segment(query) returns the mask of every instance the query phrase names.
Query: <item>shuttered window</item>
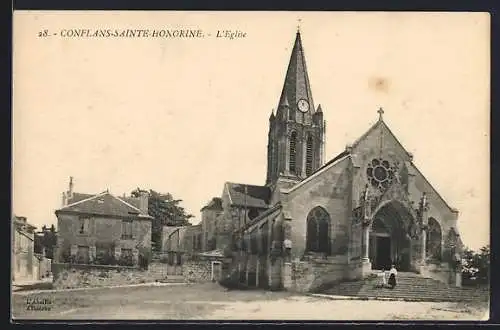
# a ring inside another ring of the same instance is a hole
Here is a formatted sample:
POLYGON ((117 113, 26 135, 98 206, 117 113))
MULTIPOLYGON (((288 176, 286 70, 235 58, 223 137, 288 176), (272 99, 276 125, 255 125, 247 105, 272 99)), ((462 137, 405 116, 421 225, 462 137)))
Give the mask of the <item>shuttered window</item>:
POLYGON ((307 139, 306 148, 306 176, 308 176, 312 174, 313 164, 313 140, 312 136, 309 135, 307 139))
POLYGON ((297 137, 297 133, 293 131, 290 137, 290 140, 289 145, 290 143, 289 160, 289 170, 292 174, 296 172, 296 157, 297 137))
POLYGON ((133 237, 133 222, 124 220, 123 222, 122 220, 122 239, 132 239, 133 237))

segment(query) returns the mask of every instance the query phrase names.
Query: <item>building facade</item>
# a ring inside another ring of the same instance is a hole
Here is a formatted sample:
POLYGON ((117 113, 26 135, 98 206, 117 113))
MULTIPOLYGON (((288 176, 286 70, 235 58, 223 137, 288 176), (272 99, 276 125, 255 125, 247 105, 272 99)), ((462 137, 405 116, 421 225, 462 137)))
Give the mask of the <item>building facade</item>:
POLYGON ((58 221, 57 245, 55 259, 59 262, 63 262, 107 264, 116 264, 129 266, 138 265, 141 250, 151 252, 151 241, 152 217, 148 215, 148 198, 145 193, 138 198, 128 197, 117 197, 107 191, 97 194, 83 194, 73 192, 73 181, 71 177, 68 191, 63 194, 63 207, 55 211, 58 221))
POLYGON ((225 182, 221 196, 221 208, 217 228, 217 246, 225 250, 225 255, 232 257, 226 276, 252 286, 299 291, 311 291, 329 283, 362 278, 376 269, 386 269, 393 264, 401 271, 417 272, 448 282, 456 282, 462 245, 457 229, 458 211, 450 206, 416 167, 412 155, 404 148, 384 121, 383 110, 379 109, 378 120, 359 138, 325 163, 324 147, 326 126, 321 105, 314 105, 301 38, 301 34, 297 32, 277 110, 270 115, 267 154, 267 172, 265 184, 261 186, 225 182))
POLYGON ((202 234, 202 238, 201 251, 205 252, 210 251, 216 250, 221 245, 217 246, 218 229, 218 225, 222 217, 222 199, 218 197, 214 197, 208 204, 201 209, 201 222, 200 222, 202 234))
POLYGON ((26 217, 13 216, 11 229, 12 231, 12 249, 11 253, 12 257, 12 263, 11 267, 12 271, 11 278, 13 283, 26 281, 30 281, 38 279, 38 260, 34 253, 34 236, 36 227, 28 223, 26 217))

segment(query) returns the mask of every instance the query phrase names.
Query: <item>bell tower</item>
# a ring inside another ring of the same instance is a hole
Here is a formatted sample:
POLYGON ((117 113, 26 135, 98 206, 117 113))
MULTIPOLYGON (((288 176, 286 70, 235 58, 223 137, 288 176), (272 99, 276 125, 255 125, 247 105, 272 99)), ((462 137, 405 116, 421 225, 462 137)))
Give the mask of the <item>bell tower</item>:
POLYGON ((309 176, 323 164, 323 158, 325 127, 322 108, 319 104, 316 109, 314 104, 305 60, 300 31, 297 32, 277 109, 275 114, 273 109, 269 119, 267 176, 266 185, 270 185, 274 183, 281 177, 299 181, 309 176))

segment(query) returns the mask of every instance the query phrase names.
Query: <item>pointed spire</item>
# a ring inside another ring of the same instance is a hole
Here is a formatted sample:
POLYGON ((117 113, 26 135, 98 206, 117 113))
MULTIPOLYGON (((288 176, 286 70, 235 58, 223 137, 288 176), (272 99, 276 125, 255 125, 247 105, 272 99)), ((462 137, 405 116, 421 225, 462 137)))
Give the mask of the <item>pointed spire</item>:
POLYGON ((314 106, 306 64, 303 46, 302 45, 300 30, 297 30, 295 41, 291 54, 279 103, 281 105, 286 102, 293 109, 297 109, 297 102, 301 99, 305 99, 309 104, 309 109, 314 112, 314 106))
POLYGON ((271 114, 269 118, 269 120, 274 120, 275 118, 274 109, 272 109, 271 114))
POLYGON ((322 109, 320 104, 319 104, 317 109, 316 112, 318 113, 322 113, 322 109))

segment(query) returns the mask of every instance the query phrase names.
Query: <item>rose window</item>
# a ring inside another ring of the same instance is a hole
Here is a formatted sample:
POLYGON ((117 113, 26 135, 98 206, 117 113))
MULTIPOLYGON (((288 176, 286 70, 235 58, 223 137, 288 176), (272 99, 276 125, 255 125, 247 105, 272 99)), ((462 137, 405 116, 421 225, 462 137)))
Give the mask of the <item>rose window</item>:
POLYGON ((394 177, 395 169, 388 161, 380 158, 372 160, 368 165, 367 170, 367 174, 368 180, 373 187, 377 188, 382 190, 388 188, 392 182, 394 177))

